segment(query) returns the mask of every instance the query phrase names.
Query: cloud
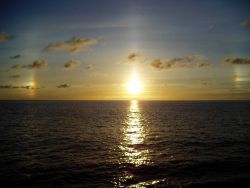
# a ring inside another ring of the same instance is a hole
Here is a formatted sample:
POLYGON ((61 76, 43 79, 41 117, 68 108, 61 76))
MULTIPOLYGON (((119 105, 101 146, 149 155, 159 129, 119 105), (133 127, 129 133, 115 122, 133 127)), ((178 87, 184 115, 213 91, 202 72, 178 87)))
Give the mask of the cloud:
POLYGON ((49 44, 44 50, 45 51, 65 51, 72 54, 77 53, 84 50, 88 47, 92 45, 94 45, 98 43, 97 39, 93 38, 87 38, 85 39, 73 37, 71 39, 64 42, 54 43, 49 44))
POLYGON ((13 36, 9 34, 4 32, 0 32, 0 42, 2 42, 10 40, 14 38, 13 36))
POLYGON ((8 77, 13 78, 20 78, 20 75, 16 74, 17 75, 11 75, 8 77))
POLYGON ((73 69, 79 66, 80 64, 81 63, 76 60, 70 60, 64 64, 63 67, 67 69, 73 69))
POLYGON ((89 64, 87 65, 85 65, 85 69, 88 70, 93 70, 94 69, 93 65, 89 64))
POLYGON ((0 89, 39 89, 41 88, 36 88, 30 85, 23 86, 19 86, 7 85, 0 85, 0 89))
POLYGON ((158 59, 153 60, 150 64, 150 66, 158 70, 167 69, 172 67, 170 66, 174 66, 170 63, 162 61, 164 60, 158 59))
POLYGON ((214 29, 214 25, 209 25, 208 30, 211 31, 214 29))
POLYGON ((134 64, 138 62, 142 56, 142 54, 138 52, 132 52, 127 55, 129 56, 127 56, 125 61, 123 62, 126 64, 134 64))
POLYGON ((201 85, 206 86, 208 86, 208 81, 206 80, 200 80, 201 85))
POLYGON ((247 20, 242 21, 241 25, 244 27, 249 28, 250 28, 250 18, 245 19, 247 20))
POLYGON ((48 66, 48 62, 44 60, 35 60, 33 63, 29 64, 21 65, 23 64, 17 64, 13 65, 8 69, 4 70, 7 72, 11 70, 19 69, 23 68, 21 69, 40 69, 44 68, 48 66))
POLYGON ((62 85, 58 85, 57 88, 69 88, 71 86, 67 84, 60 84, 62 85))
POLYGON ((192 68, 196 67, 201 68, 206 68, 210 66, 210 63, 208 63, 205 57, 201 55, 195 55, 191 56, 174 58, 167 60, 157 59, 153 60, 150 64, 151 67, 157 70, 161 70, 166 69, 166 70, 176 68, 192 68))
POLYGON ((19 88, 19 86, 5 85, 0 85, 0 88, 3 89, 10 89, 19 88))
POLYGON ((210 63, 204 63, 200 62, 198 63, 197 64, 198 68, 205 68, 210 67, 210 63))
POLYGON ((22 65, 21 68, 34 69, 39 69, 47 67, 48 63, 47 61, 43 60, 35 60, 32 64, 22 65))
POLYGON ((16 64, 12 66, 11 65, 10 69, 18 69, 22 67, 20 64, 16 64))
POLYGON ((242 64, 249 64, 250 66, 250 59, 248 58, 226 58, 225 60, 224 58, 224 63, 234 65, 236 65, 239 64, 237 65, 242 64))
POLYGON ((18 54, 14 56, 10 56, 10 59, 18 59, 22 57, 20 56, 22 55, 18 54))

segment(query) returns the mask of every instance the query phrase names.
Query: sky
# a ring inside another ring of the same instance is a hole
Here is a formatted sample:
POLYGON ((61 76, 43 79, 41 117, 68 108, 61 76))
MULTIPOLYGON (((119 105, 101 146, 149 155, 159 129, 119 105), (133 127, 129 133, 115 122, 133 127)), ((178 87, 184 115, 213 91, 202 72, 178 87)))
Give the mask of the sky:
POLYGON ((64 0, 44 1, 32 0, 22 1, 2 0, 1 4, 0 21, 0 99, 31 100, 125 100, 135 98, 143 100, 250 100, 250 5, 249 1, 212 0, 208 1, 192 0, 125 0, 74 0, 68 1, 64 0), (130 93, 127 86, 135 72, 140 84, 140 92, 136 94, 130 93))

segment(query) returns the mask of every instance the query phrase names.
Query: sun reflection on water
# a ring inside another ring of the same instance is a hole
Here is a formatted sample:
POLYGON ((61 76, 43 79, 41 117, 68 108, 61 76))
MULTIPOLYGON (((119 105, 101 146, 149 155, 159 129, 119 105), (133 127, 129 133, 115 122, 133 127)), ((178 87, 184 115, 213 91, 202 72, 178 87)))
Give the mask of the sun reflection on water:
POLYGON ((145 127, 144 126, 142 122, 142 119, 140 111, 137 100, 132 100, 130 106, 128 110, 128 113, 126 123, 123 129, 123 135, 124 137, 122 142, 120 146, 120 148, 123 152, 123 162, 132 164, 136 166, 142 165, 143 164, 147 164, 149 161, 148 155, 147 155, 149 151, 143 146, 146 133, 145 127))
MULTIPOLYGON (((139 105, 137 100, 132 100, 128 109, 127 117, 122 131, 122 140, 119 146, 119 147, 122 152, 122 156, 120 159, 120 163, 121 167, 126 169, 126 167, 133 168, 138 168, 142 165, 146 165, 150 163, 149 152, 148 148, 145 144, 145 139, 147 132, 147 127, 143 118, 140 111, 139 105)), ((133 174, 125 170, 115 181, 115 187, 124 187, 121 185, 125 184, 126 186, 126 182, 132 179, 133 179, 133 174)), ((140 183, 139 187, 143 187, 140 183)))

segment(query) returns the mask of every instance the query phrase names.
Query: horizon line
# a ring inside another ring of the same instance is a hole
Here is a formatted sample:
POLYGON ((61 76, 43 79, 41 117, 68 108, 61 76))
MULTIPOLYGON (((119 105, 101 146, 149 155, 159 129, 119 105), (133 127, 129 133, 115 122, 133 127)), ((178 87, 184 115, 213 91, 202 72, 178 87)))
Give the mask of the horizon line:
POLYGON ((134 101, 132 100, 150 102, 150 101, 161 102, 205 102, 222 101, 241 101, 250 102, 250 99, 198 99, 200 100, 194 99, 186 99, 174 100, 168 99, 170 100, 154 99, 142 99, 144 100, 136 99, 0 99, 0 101, 91 101, 95 102, 102 101, 122 101, 134 101))

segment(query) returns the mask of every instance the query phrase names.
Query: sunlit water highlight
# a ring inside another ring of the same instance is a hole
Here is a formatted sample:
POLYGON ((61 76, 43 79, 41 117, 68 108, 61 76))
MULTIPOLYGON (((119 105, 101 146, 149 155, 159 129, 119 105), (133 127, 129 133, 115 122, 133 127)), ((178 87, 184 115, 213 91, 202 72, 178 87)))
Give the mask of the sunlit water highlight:
MULTIPOLYGON (((142 147, 139 147, 144 144, 144 140, 147 133, 147 124, 143 124, 143 122, 137 100, 132 100, 130 105, 128 109, 127 118, 124 125, 123 130, 123 139, 119 146, 123 154, 122 158, 120 160, 120 164, 131 164, 137 167, 141 165, 146 164, 145 165, 150 163, 150 159, 148 154, 149 152, 150 151, 146 148, 142 147)), ((117 187, 122 186, 122 183, 127 181, 128 180, 133 178, 133 175, 128 173, 129 172, 126 172, 116 180, 114 182, 117 187)), ((141 187, 145 183, 141 183, 139 186, 141 187)))
POLYGON ((148 163, 149 159, 147 155, 149 151, 147 149, 138 147, 139 145, 144 143, 144 139, 146 135, 146 125, 143 125, 142 122, 140 111, 138 106, 138 102, 136 100, 132 100, 129 108, 126 123, 123 130, 124 139, 120 146, 120 148, 124 153, 124 158, 125 162, 133 164, 137 166, 148 163))

